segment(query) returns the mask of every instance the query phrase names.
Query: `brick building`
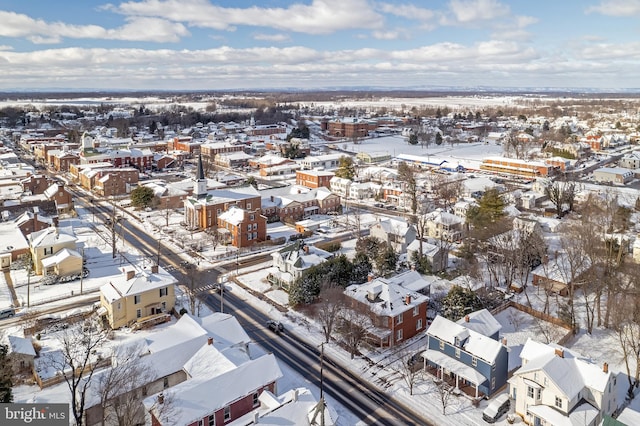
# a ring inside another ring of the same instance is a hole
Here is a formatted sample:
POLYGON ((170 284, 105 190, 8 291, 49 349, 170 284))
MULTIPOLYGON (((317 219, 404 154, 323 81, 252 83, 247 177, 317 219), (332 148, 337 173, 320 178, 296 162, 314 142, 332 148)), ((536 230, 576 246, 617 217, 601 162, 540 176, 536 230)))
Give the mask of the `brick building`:
POLYGON ((296 184, 309 188, 313 188, 324 187, 329 188, 331 179, 334 175, 334 173, 326 171, 304 170, 296 172, 296 184))

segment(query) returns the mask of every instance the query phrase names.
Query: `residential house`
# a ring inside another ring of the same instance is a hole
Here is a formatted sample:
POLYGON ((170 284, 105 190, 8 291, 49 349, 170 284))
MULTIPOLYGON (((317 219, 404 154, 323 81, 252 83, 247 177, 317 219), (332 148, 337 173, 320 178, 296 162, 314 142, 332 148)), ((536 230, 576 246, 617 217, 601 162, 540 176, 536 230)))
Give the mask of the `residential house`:
POLYGON ((334 169, 338 167, 340 158, 346 156, 345 154, 324 154, 326 155, 312 156, 308 156, 299 161, 304 169, 322 169, 327 170, 334 169))
POLYGON ((568 296, 570 292, 570 286, 577 288, 581 286, 584 278, 591 265, 589 261, 586 257, 574 258, 570 258, 565 254, 560 254, 554 259, 545 261, 532 271, 532 282, 534 286, 541 286, 547 291, 564 296, 568 296))
POLYGON ((62 150, 57 152, 52 156, 50 161, 53 165, 53 171, 65 173, 70 171, 70 168, 73 163, 75 165, 80 164, 80 157, 78 154, 68 151, 62 150))
POLYGON ((483 396, 490 396, 497 392, 507 383, 508 375, 508 349, 503 343, 476 331, 477 327, 465 319, 463 323, 457 323, 438 315, 427 330, 427 348, 422 354, 425 370, 429 369, 439 380, 444 380, 455 386, 455 389, 461 389, 476 398, 483 396))
POLYGON ((308 170, 304 170, 302 171, 296 171, 296 184, 309 188, 317 188, 321 186, 329 188, 331 186, 330 182, 334 176, 333 172, 324 171, 308 170))
POLYGON ((315 188, 311 189, 293 184, 292 186, 279 188, 271 190, 262 191, 262 211, 265 216, 271 220, 276 219, 293 222, 318 214, 327 214, 331 212, 338 212, 341 208, 340 197, 334 194, 328 189, 324 187, 315 188))
POLYGON ((63 276, 80 274, 82 271, 82 257, 77 251, 77 238, 71 227, 62 228, 53 226, 42 230, 34 232, 27 236, 33 263, 34 273, 38 275, 56 275, 63 276))
POLYGON ((260 214, 260 209, 250 210, 243 209, 235 206, 230 206, 227 210, 218 216, 218 232, 226 234, 223 238, 230 242, 233 246, 238 248, 247 247, 266 240, 266 217, 260 214))
POLYGON ((72 211, 74 207, 72 194, 67 191, 63 182, 58 181, 51 184, 44 192, 45 197, 49 200, 53 200, 55 202, 57 211, 59 213, 68 213, 72 211))
POLYGON ((371 182, 355 182, 348 186, 348 199, 359 200, 363 200, 367 199, 374 198, 380 193, 381 185, 371 182))
POLYGON ((45 214, 36 206, 32 206, 31 209, 26 210, 19 216, 12 220, 20 229, 25 237, 30 234, 54 226, 58 226, 58 216, 49 216, 45 214))
POLYGON ((515 413, 522 417, 527 424, 545 426, 558 425, 584 425, 589 426, 600 425, 604 415, 612 415, 617 410, 616 389, 617 375, 610 371, 607 363, 597 365, 588 359, 559 345, 539 343, 530 339, 525 344, 520 355, 522 365, 509 380, 509 394, 515 402, 515 413))
POLYGON ((134 268, 123 267, 121 275, 111 277, 108 283, 100 287, 100 303, 102 308, 101 313, 113 330, 136 322, 141 323, 147 319, 151 320, 156 316, 169 313, 175 307, 175 285, 178 281, 164 269, 154 265, 149 270, 141 270, 134 268))
POLYGON ((370 227, 370 236, 375 238, 390 245, 399 253, 406 253, 408 245, 416 239, 416 230, 414 226, 403 220, 392 218, 385 218, 383 219, 379 219, 375 224, 370 227))
POLYGON ((636 151, 624 155, 619 161, 619 166, 623 168, 636 170, 640 168, 640 152, 636 151))
POLYGON ((329 186, 332 192, 342 197, 347 197, 349 194, 349 189, 353 182, 349 179, 343 178, 336 176, 334 176, 330 179, 329 186))
MULTIPOLYGON (((202 397, 207 397, 214 393, 224 394, 230 403, 248 395, 237 393, 237 389, 218 378, 242 365, 266 356, 252 342, 235 317, 220 313, 214 313, 201 318, 185 314, 173 325, 117 348, 111 364, 123 369, 140 372, 111 391, 112 399, 117 398, 131 402, 127 424, 151 424, 154 418, 145 421, 145 412, 151 411, 155 414, 155 424, 159 424, 161 413, 168 410, 158 409, 158 397, 164 396, 163 404, 179 407, 178 396, 171 395, 171 389, 177 389, 177 393, 187 393, 206 382, 215 381, 218 388, 224 388, 226 392, 208 392, 202 397), (127 367, 126 363, 132 363, 132 367, 127 367)), ((85 424, 90 426, 101 424, 103 418, 114 419, 113 406, 109 400, 106 413, 101 407, 99 384, 112 373, 109 367, 94 373, 86 394, 85 424)), ((275 391, 275 385, 268 379, 264 384, 267 390, 275 391)), ((171 424, 183 424, 176 422, 187 420, 181 416, 176 416, 171 424)), ((261 365, 272 372, 272 363, 267 362, 261 365)), ((222 414, 215 424, 224 424, 222 414)), ((234 416, 240 413, 235 409, 234 416)), ((192 407, 192 403, 183 405, 192 407)), ((278 369, 274 375, 278 377, 278 369)))
POLYGON ((14 374, 27 373, 31 372, 34 366, 34 361, 36 354, 31 337, 26 337, 28 338, 13 335, 9 335, 7 339, 8 341, 8 359, 12 367, 14 374))
POLYGON ((0 222, 0 269, 7 271, 13 262, 17 261, 21 257, 29 253, 29 243, 25 236, 15 222, 0 222))
POLYGON ((422 255, 426 257, 430 264, 432 273, 437 273, 445 270, 448 266, 448 250, 443 244, 432 244, 426 241, 421 241, 420 239, 416 239, 407 246, 407 260, 410 264, 414 264, 414 260, 422 249, 422 255))
MULTIPOLYGON (((415 276, 409 275, 404 275, 395 279, 378 278, 363 284, 354 284, 346 287, 344 294, 349 298, 352 308, 366 309, 372 320, 372 327, 368 328, 368 339, 371 344, 387 347, 395 346, 423 332, 427 325, 427 313, 428 297, 409 286, 403 286, 405 277, 409 283, 416 283, 415 276)), ((421 286, 423 290, 429 286, 421 286)))
POLYGON ((290 286, 296 279, 300 278, 305 271, 311 267, 322 263, 334 255, 330 253, 314 246, 307 245, 303 240, 299 240, 290 244, 271 254, 273 261, 273 265, 277 270, 269 275, 268 280, 274 284, 278 285, 288 290, 290 286))
POLYGON ((218 154, 215 158, 215 164, 222 167, 231 168, 240 168, 248 166, 248 161, 254 157, 249 154, 242 152, 231 152, 233 153, 218 154))
POLYGON ((426 234, 430 237, 451 242, 461 240, 465 234, 465 219, 440 209, 437 209, 432 212, 427 213, 423 219, 426 226, 426 234))
POLYGON ((502 326, 490 312, 486 309, 482 309, 468 314, 464 317, 457 321, 457 323, 469 329, 495 340, 499 340, 499 333, 502 328, 502 326))
POLYGON ((22 189, 24 193, 35 195, 44 193, 47 188, 52 184, 49 178, 43 175, 38 174, 36 175, 31 175, 21 180, 22 189))

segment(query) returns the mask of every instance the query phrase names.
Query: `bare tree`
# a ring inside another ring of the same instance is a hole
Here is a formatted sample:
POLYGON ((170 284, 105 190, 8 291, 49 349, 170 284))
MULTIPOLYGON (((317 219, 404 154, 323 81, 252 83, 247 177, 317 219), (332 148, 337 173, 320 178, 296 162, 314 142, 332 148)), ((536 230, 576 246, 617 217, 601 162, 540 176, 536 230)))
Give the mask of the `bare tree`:
POLYGON ((140 398, 145 393, 140 391, 147 383, 151 382, 154 376, 151 366, 144 362, 144 359, 140 358, 142 346, 138 345, 117 348, 112 355, 112 366, 95 375, 95 389, 100 398, 100 406, 102 414, 102 424, 116 424, 123 425, 144 423, 144 410, 140 398))
POLYGON ((394 371, 399 374, 402 379, 407 386, 409 390, 410 395, 413 395, 414 387, 423 376, 423 369, 420 363, 408 349, 403 349, 397 353, 396 361, 390 364, 389 367, 394 371))
POLYGON ((174 424, 176 420, 175 418, 177 409, 176 401, 174 392, 172 389, 168 389, 161 392, 156 396, 152 405, 147 410, 158 422, 151 421, 151 424, 156 424, 167 425, 174 424))
POLYGON ((350 353, 351 359, 354 358, 360 346, 367 336, 367 331, 373 325, 370 316, 370 312, 365 305, 357 304, 351 307, 345 308, 340 317, 338 325, 338 331, 342 337, 350 353))
POLYGON ((95 324, 86 322, 82 324, 76 324, 71 327, 60 332, 58 338, 61 350, 49 352, 45 355, 47 364, 62 376, 71 393, 71 406, 76 425, 82 426, 84 422, 84 417, 86 394, 99 361, 98 350, 103 343, 106 337, 105 333, 99 330, 95 324))
POLYGON ((432 190, 438 203, 447 211, 458 199, 463 191, 463 184, 461 179, 452 179, 447 175, 439 173, 434 173, 429 175, 431 192, 432 190))
POLYGON ((323 286, 318 298, 318 302, 315 304, 314 317, 318 320, 322 327, 323 334, 325 339, 325 343, 328 343, 332 335, 334 328, 346 306, 346 299, 342 288, 326 282, 323 286))
POLYGON ((575 182, 563 180, 554 180, 556 181, 551 181, 544 187, 545 193, 555 208, 557 217, 562 217, 566 207, 568 211, 573 210, 577 188, 575 182))
POLYGON ((189 302, 190 312, 192 315, 196 315, 196 306, 198 298, 199 287, 201 286, 201 280, 202 276, 200 271, 198 269, 198 265, 193 263, 188 263, 184 265, 187 279, 185 280, 185 285, 187 289, 187 295, 189 302))
POLYGON ((442 406, 442 414, 446 416, 446 409, 449 404, 451 396, 453 392, 452 386, 442 379, 441 381, 434 381, 437 394, 438 394, 439 399, 442 406))

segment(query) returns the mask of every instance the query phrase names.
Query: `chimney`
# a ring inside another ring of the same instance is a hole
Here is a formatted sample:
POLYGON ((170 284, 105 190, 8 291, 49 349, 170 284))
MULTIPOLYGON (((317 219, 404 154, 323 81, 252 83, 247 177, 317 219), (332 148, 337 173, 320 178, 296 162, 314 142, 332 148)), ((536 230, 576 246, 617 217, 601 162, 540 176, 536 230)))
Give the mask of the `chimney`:
POLYGON ((368 274, 367 278, 368 282, 371 282, 372 281, 374 277, 373 274, 368 274))
POLYGON ((296 402, 298 401, 299 394, 299 390, 297 388, 294 390, 293 397, 293 401, 296 402))
POLYGON ((405 294, 405 305, 409 305, 411 302, 411 295, 407 294, 406 296, 405 294))
POLYGON ((158 265, 156 264, 157 265, 152 265, 151 270, 152 273, 157 274, 158 272, 158 265))
POLYGON ((564 358, 564 350, 561 348, 556 348, 555 351, 555 355, 559 356, 560 358, 564 358))
POLYGON ((272 194, 270 197, 270 201, 273 202, 274 202, 274 197, 272 194))
POLYGON ((131 269, 126 271, 126 279, 127 281, 133 279, 135 276, 135 270, 131 269))
POLYGON ((253 416, 253 424, 257 424, 259 423, 259 419, 260 415, 259 411, 254 411, 253 416))
POLYGON ((164 402, 164 396, 162 392, 158 394, 157 398, 158 404, 163 404, 164 402))
POLYGON ((604 373, 608 373, 608 363, 605 362, 603 365, 603 371, 604 373))
POLYGON ((507 340, 504 336, 502 339, 502 344, 505 346, 507 346, 507 340))
POLYGON ((467 324, 470 320, 470 319, 469 315, 466 315, 465 318, 465 322, 467 322, 467 324))
POLYGON ((213 345, 214 340, 213 337, 208 337, 207 342, 208 345, 213 345))
POLYGON ((303 251, 307 254, 309 254, 309 249, 308 245, 304 245, 303 247, 303 251))

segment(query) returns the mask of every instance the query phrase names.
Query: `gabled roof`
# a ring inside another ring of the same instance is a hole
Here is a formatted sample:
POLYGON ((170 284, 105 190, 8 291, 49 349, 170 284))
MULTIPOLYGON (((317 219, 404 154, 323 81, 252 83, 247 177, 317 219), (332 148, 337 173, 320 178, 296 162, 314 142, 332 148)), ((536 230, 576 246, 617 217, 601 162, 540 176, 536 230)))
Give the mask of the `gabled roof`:
POLYGON ((543 371, 546 375, 569 399, 573 399, 586 387, 603 393, 613 372, 604 372, 600 366, 595 364, 589 359, 582 357, 578 354, 558 345, 538 343, 529 338, 525 344, 521 353, 523 364, 513 375, 520 375, 535 371, 543 371), (562 352, 562 356, 558 355, 558 351, 562 352))
POLYGON ((71 258, 82 259, 81 254, 74 250, 67 249, 66 247, 58 252, 54 255, 44 259, 41 262, 43 267, 48 267, 53 265, 57 265, 61 263, 65 260, 71 258))
POLYGON ((486 336, 491 336, 501 330, 502 326, 487 309, 483 309, 471 313, 458 321, 457 323, 486 336))
POLYGON ((28 235, 28 239, 32 248, 47 246, 53 246, 70 242, 76 242, 77 240, 71 227, 51 227, 35 232, 28 235))
POLYGON ((362 284, 355 284, 348 286, 345 290, 346 295, 368 306, 373 313, 379 316, 395 316, 427 302, 428 297, 383 278, 378 278, 369 282, 362 284))
POLYGON ((9 353, 13 353, 32 356, 36 357, 36 355, 31 338, 25 338, 12 335, 8 335, 9 349, 9 353))
POLYGON ((474 356, 492 364, 504 346, 499 342, 489 337, 472 330, 438 315, 427 330, 427 335, 438 338, 452 345, 460 347, 474 356))
POLYGON ((172 285, 176 284, 177 280, 163 268, 158 267, 158 273, 153 273, 150 271, 144 271, 136 270, 133 278, 127 280, 126 268, 122 268, 123 274, 113 277, 110 282, 100 287, 100 292, 110 303, 121 298, 142 293, 150 290, 172 285))

